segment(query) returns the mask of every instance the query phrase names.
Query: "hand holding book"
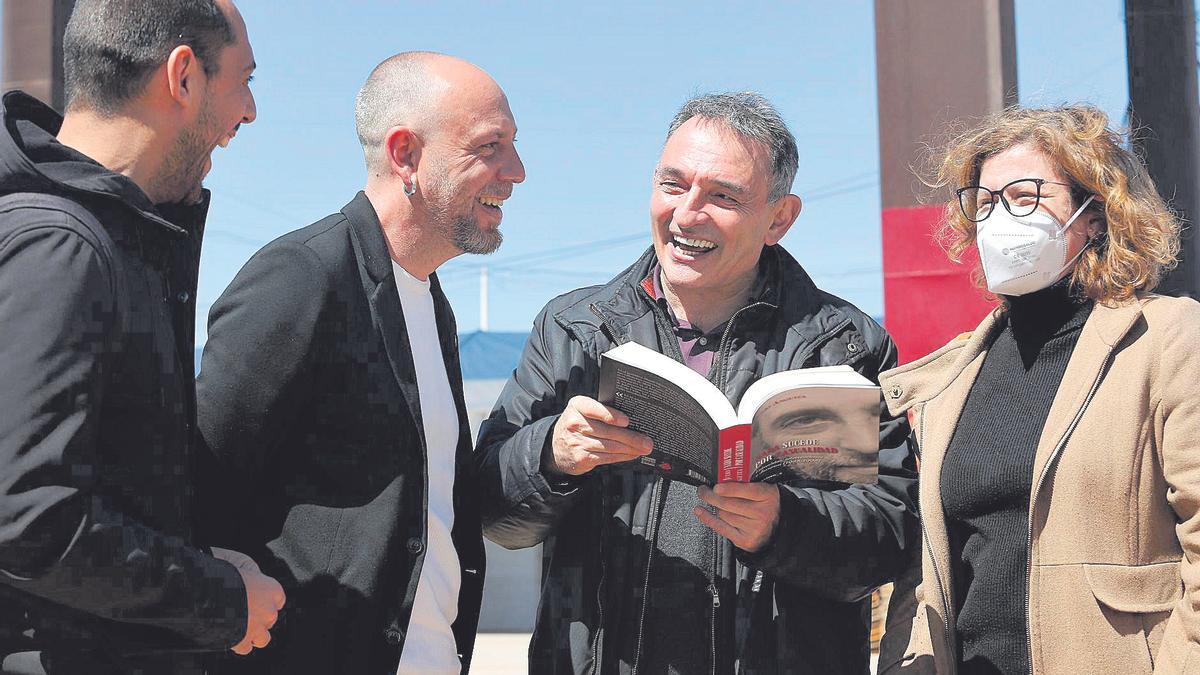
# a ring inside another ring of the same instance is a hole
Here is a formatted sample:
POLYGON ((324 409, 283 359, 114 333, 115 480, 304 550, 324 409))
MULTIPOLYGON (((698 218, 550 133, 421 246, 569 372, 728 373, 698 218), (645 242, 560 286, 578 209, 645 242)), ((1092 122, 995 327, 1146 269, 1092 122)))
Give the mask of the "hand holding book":
POLYGON ((745 551, 753 553, 761 549, 770 539, 779 520, 780 508, 779 488, 775 484, 754 482, 750 483, 720 483, 714 488, 700 486, 697 493, 700 499, 716 508, 716 515, 698 506, 693 511, 702 523, 720 535, 730 540, 733 545, 745 551))
POLYGON ((557 474, 582 475, 601 465, 629 461, 644 456, 652 450, 653 444, 648 436, 629 429, 630 420, 626 414, 586 396, 574 396, 568 403, 555 425, 552 440, 552 454, 544 459, 543 468, 557 474))

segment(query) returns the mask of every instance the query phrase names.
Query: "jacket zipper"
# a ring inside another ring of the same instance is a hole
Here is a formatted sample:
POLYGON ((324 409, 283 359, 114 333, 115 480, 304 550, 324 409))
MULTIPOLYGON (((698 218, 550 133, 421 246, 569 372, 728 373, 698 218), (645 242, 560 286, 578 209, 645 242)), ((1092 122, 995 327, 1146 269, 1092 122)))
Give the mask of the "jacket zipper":
POLYGON ((718 350, 718 357, 713 367, 718 367, 718 380, 717 385, 718 389, 724 393, 727 381, 725 365, 728 360, 727 350, 729 348, 732 336, 732 329, 738 317, 745 312, 750 309, 762 306, 774 307, 769 303, 759 301, 746 306, 738 310, 731 316, 726 324, 726 328, 722 335, 718 350))
MULTIPOLYGON (((596 595, 598 614, 598 622, 593 647, 593 661, 595 665, 593 672, 596 675, 602 674, 601 666, 603 650, 602 646, 604 626, 603 593, 604 585, 606 578, 606 567, 603 550, 601 549, 599 559, 601 567, 600 579, 597 586, 596 595)), ((600 546, 603 547, 602 536, 600 546)))
POLYGON ((1094 396, 1114 357, 1114 351, 1109 351, 1083 403, 1055 447, 1042 471, 1031 495, 1027 533, 1027 558, 1025 606, 1027 653, 1029 659, 1028 672, 1033 675, 1033 659, 1031 625, 1030 588, 1032 573, 1032 555, 1033 521, 1036 505, 1036 500, 1041 488, 1094 396))
POLYGON ((646 539, 648 543, 643 589, 643 597, 640 609, 637 633, 635 656, 631 675, 637 675, 639 669, 644 633, 644 622, 648 598, 648 594, 652 564, 656 543, 659 514, 663 506, 660 501, 665 502, 665 493, 662 489, 663 479, 657 478, 652 491, 652 501, 653 509, 649 515, 646 539))
POLYGON ((714 576, 709 588, 712 595, 711 640, 710 663, 712 675, 717 675, 717 652, 716 648, 717 640, 718 611, 721 605, 717 583, 719 576, 720 541, 718 535, 712 532, 714 576))

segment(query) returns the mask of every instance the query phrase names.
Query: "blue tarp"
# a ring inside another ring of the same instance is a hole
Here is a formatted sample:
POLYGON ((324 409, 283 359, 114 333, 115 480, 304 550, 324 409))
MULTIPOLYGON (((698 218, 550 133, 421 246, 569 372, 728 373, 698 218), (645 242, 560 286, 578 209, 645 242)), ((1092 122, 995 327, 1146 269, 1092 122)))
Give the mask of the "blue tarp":
POLYGON ((464 380, 493 379, 508 379, 519 362, 528 334, 524 332, 489 332, 477 331, 459 335, 460 360, 464 380))

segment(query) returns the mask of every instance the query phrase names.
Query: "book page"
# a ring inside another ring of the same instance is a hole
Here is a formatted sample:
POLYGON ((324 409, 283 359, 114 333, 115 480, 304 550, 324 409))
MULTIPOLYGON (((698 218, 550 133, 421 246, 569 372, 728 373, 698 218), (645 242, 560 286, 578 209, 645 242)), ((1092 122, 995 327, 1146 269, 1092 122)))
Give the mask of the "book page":
POLYGON ((762 377, 750 386, 740 400, 737 412, 739 423, 751 423, 754 414, 764 402, 782 392, 798 388, 811 386, 869 388, 878 391, 878 386, 847 365, 806 368, 782 371, 762 377))
POLYGON ((678 386, 680 390, 696 400, 718 427, 723 429, 733 425, 737 422, 735 410, 726 397, 716 386, 686 365, 669 357, 637 343, 629 342, 609 350, 602 355, 602 370, 604 361, 618 361, 638 369, 656 374, 661 378, 678 386))
POLYGON ((772 481, 802 479, 848 483, 876 483, 878 474, 880 394, 877 387, 830 387, 808 386, 777 393, 763 402, 754 415, 751 439, 751 481, 772 481))
POLYGON ((650 436, 655 443, 651 454, 636 461, 647 468, 653 468, 673 478, 696 484, 715 482, 713 473, 720 431, 702 405, 677 384, 656 374, 613 359, 604 358, 601 365, 600 401, 625 413, 630 419, 630 428, 650 436))

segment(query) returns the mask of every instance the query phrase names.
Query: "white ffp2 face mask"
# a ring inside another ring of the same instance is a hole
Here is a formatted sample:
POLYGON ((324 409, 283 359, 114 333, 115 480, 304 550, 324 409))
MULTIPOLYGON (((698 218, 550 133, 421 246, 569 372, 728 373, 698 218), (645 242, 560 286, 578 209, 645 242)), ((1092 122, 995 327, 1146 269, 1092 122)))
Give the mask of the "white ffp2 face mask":
POLYGON ((1038 209, 1028 216, 1014 217, 1001 204, 997 204, 988 218, 977 225, 976 241, 989 291, 998 295, 1017 296, 1032 293, 1052 285, 1087 247, 1085 244, 1072 260, 1067 260, 1067 230, 1095 197, 1090 195, 1067 222, 1060 225, 1052 215, 1038 209))

